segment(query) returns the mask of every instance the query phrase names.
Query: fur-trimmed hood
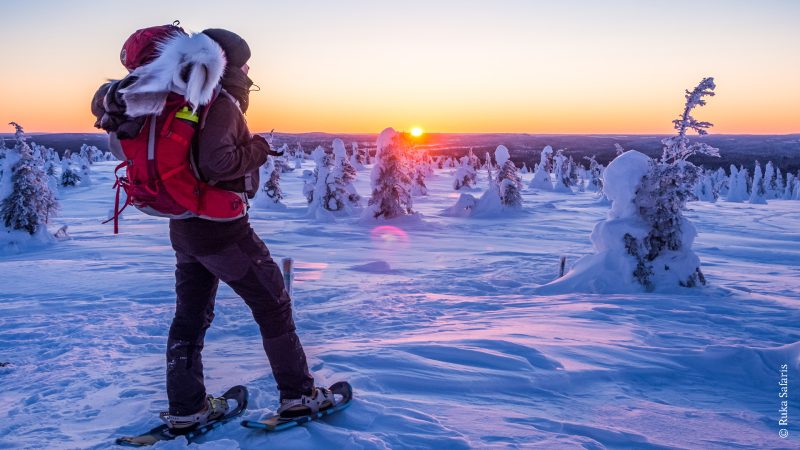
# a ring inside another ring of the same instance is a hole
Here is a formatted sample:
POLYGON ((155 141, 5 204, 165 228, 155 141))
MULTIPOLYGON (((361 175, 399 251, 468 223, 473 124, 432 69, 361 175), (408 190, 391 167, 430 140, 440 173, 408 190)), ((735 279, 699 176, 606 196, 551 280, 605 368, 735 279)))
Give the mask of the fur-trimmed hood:
POLYGON ((211 102, 215 87, 219 84, 225 70, 226 60, 223 50, 213 39, 201 32, 190 35, 175 35, 157 46, 159 55, 152 62, 139 67, 128 75, 136 80, 119 91, 126 105, 126 114, 131 117, 138 117, 153 114, 160 114, 164 107, 167 96, 171 91, 182 94, 194 109, 211 102))

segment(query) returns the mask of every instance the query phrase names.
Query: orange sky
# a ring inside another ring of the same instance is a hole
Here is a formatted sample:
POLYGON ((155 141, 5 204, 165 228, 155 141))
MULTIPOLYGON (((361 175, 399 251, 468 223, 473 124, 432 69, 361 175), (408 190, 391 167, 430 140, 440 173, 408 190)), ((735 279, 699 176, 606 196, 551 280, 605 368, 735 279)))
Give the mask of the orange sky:
POLYGON ((21 122, 29 132, 94 132, 88 104, 95 88, 107 78, 121 77, 125 72, 117 58, 121 44, 134 29, 181 19, 184 28, 198 31, 208 27, 230 28, 248 40, 252 49, 251 76, 263 90, 252 95, 248 120, 252 131, 306 132, 377 132, 389 125, 402 130, 417 126, 433 132, 622 133, 671 133, 671 120, 681 111, 683 89, 693 87, 703 76, 715 76, 718 94, 696 116, 714 123, 713 133, 800 133, 800 26, 800 1, 684 1, 662 2, 610 1, 451 1, 423 2, 309 1, 267 5, 257 2, 219 2, 197 1, 114 3, 91 1, 54 2, 13 0, 4 3, 4 24, 0 29, 3 62, 0 71, 0 120, 21 122))

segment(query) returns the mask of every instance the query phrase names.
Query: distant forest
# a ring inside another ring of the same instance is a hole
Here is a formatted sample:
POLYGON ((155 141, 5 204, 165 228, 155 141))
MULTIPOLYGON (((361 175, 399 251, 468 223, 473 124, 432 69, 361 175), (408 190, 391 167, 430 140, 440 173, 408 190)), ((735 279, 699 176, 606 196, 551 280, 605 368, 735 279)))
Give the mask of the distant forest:
MULTIPOLYGON (((606 164, 616 156, 615 143, 620 144, 625 150, 634 149, 652 156, 661 155, 661 135, 545 135, 523 134, 442 134, 431 133, 419 138, 418 148, 427 150, 433 155, 461 156, 470 148, 482 158, 502 143, 508 148, 512 158, 520 167, 523 162, 531 167, 538 162, 541 150, 547 144, 556 149, 564 148, 567 155, 571 155, 576 162, 585 162, 582 157, 594 155, 600 163, 606 164)), ((711 169, 723 166, 727 171, 730 164, 752 167, 756 159, 764 163, 771 161, 784 172, 797 172, 800 168, 800 134, 782 135, 713 135, 702 137, 692 136, 720 149, 721 158, 695 157, 691 161, 711 169)), ((337 137, 342 138, 348 146, 354 141, 362 148, 374 148, 375 134, 339 134, 317 133, 288 134, 276 133, 272 144, 278 148, 284 144, 295 146, 299 143, 308 153, 319 145, 330 149, 332 140, 337 137)), ((83 142, 107 151, 107 140, 104 134, 59 133, 55 134, 33 134, 30 139, 39 144, 51 147, 63 154, 66 149, 78 150, 83 142)), ((1 134, 9 147, 13 139, 13 134, 1 134)))

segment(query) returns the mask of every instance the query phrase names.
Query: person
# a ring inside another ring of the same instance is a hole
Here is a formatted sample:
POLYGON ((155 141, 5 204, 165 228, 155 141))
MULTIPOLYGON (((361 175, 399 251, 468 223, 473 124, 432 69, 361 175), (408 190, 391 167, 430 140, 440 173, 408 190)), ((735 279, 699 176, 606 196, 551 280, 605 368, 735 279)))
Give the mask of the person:
MULTIPOLYGON (((333 396, 328 389, 315 386, 293 319, 291 299, 285 287, 282 275, 265 244, 253 230, 246 215, 232 221, 215 221, 197 217, 169 220, 169 235, 176 257, 175 283, 176 299, 175 314, 169 329, 166 356, 166 382, 170 410, 161 414, 162 420, 172 429, 187 428, 206 423, 228 412, 227 401, 207 394, 204 383, 202 355, 205 335, 213 320, 216 293, 220 281, 229 285, 246 303, 259 327, 263 345, 280 393, 280 405, 276 413, 287 418, 309 414, 333 405, 333 396)), ((246 41, 236 33, 223 29, 206 29, 198 37, 206 47, 216 44, 225 57, 213 64, 224 64, 216 98, 204 113, 203 126, 199 128, 193 153, 199 177, 213 181, 214 186, 236 192, 244 192, 252 199, 258 187, 258 168, 266 162, 270 149, 268 142, 260 135, 251 135, 244 117, 249 107, 249 92, 253 82, 248 76, 251 51, 246 41)), ((123 80, 102 86, 93 100, 92 109, 105 130, 112 132, 112 142, 141 132, 141 120, 125 114, 125 109, 137 108, 131 88, 137 81, 123 80), (121 90, 125 95, 114 95, 121 90)), ((170 43, 165 43, 160 50, 162 54, 171 52, 170 43)))

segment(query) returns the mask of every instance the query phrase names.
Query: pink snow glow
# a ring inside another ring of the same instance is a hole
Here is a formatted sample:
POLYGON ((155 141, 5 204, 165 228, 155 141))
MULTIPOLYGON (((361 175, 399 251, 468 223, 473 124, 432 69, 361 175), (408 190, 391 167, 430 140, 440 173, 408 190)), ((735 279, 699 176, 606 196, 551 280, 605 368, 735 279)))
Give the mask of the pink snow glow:
POLYGON ((397 227, 388 225, 374 227, 370 232, 371 238, 375 243, 382 245, 406 247, 409 242, 408 234, 403 230, 397 227))

